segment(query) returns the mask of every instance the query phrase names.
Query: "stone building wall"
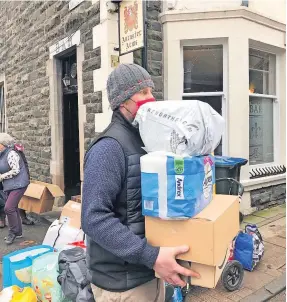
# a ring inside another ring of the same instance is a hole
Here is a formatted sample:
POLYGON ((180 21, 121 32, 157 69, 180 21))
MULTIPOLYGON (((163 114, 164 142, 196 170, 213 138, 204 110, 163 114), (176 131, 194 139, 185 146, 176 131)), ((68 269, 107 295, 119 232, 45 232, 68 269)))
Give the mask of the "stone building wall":
POLYGON ((49 78, 46 72, 46 65, 49 58, 49 47, 64 38, 79 30, 81 34, 81 41, 84 45, 83 80, 83 96, 87 114, 87 122, 85 126, 85 139, 90 139, 94 134, 94 113, 101 111, 101 94, 93 92, 93 70, 99 68, 101 64, 101 48, 93 49, 92 30, 100 21, 100 2, 94 4, 90 1, 85 1, 69 12, 69 1, 1 1, 0 10, 0 75, 5 76, 7 116, 8 122, 8 132, 24 144, 32 178, 51 183, 50 169, 51 149, 51 130, 49 117, 50 105, 50 97, 49 78))
POLYGON ((286 202, 286 184, 280 184, 282 185, 271 186, 256 190, 251 191, 250 198, 251 196, 251 207, 253 207, 259 210, 278 204, 281 204, 286 202))

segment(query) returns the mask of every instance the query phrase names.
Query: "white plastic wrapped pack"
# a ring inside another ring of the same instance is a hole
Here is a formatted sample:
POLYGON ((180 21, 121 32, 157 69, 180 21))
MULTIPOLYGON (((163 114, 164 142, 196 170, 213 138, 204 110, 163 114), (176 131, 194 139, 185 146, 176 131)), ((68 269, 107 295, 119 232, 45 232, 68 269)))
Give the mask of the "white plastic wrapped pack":
POLYGON ((182 101, 170 101, 148 102, 139 108, 133 124, 138 125, 141 137, 145 145, 146 152, 161 151, 172 152, 179 155, 186 156, 193 156, 211 154, 219 144, 224 130, 224 120, 209 104, 195 100, 186 100, 182 101))

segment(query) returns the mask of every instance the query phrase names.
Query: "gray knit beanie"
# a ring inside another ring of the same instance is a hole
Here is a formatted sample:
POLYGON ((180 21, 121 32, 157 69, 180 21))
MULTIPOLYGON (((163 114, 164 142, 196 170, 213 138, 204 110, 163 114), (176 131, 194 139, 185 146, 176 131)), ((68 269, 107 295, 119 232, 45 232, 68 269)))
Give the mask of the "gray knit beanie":
POLYGON ((154 88, 154 84, 149 73, 145 69, 140 66, 136 64, 120 64, 109 76, 107 82, 107 87, 108 99, 110 103, 111 108, 113 111, 119 107, 122 103, 131 98, 134 94, 147 87, 154 88))

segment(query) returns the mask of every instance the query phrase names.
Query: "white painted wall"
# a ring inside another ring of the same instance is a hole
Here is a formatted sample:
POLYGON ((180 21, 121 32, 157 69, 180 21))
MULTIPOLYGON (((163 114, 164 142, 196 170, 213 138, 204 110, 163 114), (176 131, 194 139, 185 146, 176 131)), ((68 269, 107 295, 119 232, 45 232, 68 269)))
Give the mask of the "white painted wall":
MULTIPOLYGON (((111 55, 119 55, 119 51, 113 50, 119 45, 118 36, 118 13, 109 13, 107 10, 106 0, 100 0, 100 24, 93 28, 93 48, 101 47, 101 68, 93 71, 93 75, 94 87, 94 91, 102 91, 102 106, 103 112, 95 114, 95 132, 101 132, 107 127, 110 122, 112 114, 108 100, 107 94, 106 83, 109 75, 114 69, 111 65, 111 55)), ((126 63, 133 62, 133 53, 120 57, 120 63, 126 63)))
MULTIPOLYGON (((190 11, 194 12, 231 9, 236 9, 241 8, 242 0, 168 0, 163 2, 163 9, 165 10, 172 9, 182 11, 190 11)), ((275 20, 286 23, 286 0, 249 0, 249 8, 253 11, 275 20)))
MULTIPOLYGON (((227 95, 228 109, 227 121, 228 125, 228 148, 230 156, 249 158, 249 76, 248 72, 249 66, 249 46, 250 40, 256 40, 255 44, 266 47, 266 51, 270 51, 276 53, 282 62, 278 66, 279 70, 280 104, 280 157, 277 164, 285 164, 286 140, 286 96, 285 91, 286 87, 285 48, 285 33, 267 26, 241 18, 231 19, 217 19, 211 18, 203 19, 202 15, 198 14, 199 19, 195 14, 193 20, 185 21, 182 20, 173 22, 165 22, 163 26, 164 36, 164 99, 181 99, 183 87, 183 65, 181 53, 181 43, 185 44, 189 41, 212 39, 227 39, 228 47, 228 66, 227 70, 228 74, 228 91, 227 95)), ((247 214, 250 210, 250 196, 248 187, 253 189, 285 182, 285 175, 281 175, 274 178, 270 177, 267 182, 263 183, 259 180, 249 180, 249 164, 242 168, 241 177, 247 190, 241 205, 243 212, 247 214)))

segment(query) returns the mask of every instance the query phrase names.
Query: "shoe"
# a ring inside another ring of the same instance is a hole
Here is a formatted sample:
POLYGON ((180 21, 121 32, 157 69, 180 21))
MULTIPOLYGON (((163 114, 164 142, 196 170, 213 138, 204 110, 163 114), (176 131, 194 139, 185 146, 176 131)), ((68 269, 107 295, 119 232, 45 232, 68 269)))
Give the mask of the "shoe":
POLYGON ((34 221, 31 220, 27 218, 22 218, 22 224, 25 225, 34 225, 34 221))
MULTIPOLYGON (((21 234, 17 235, 14 236, 16 236, 15 239, 19 239, 23 238, 23 235, 21 234)), ((5 240, 7 239, 9 235, 8 233, 8 236, 4 237, 4 241, 5 240)))
POLYGON ((16 238, 17 236, 15 234, 11 233, 10 232, 6 238, 5 236, 5 243, 8 245, 12 244, 16 238))

